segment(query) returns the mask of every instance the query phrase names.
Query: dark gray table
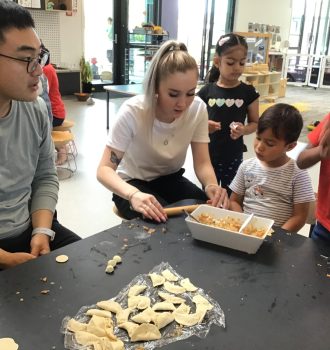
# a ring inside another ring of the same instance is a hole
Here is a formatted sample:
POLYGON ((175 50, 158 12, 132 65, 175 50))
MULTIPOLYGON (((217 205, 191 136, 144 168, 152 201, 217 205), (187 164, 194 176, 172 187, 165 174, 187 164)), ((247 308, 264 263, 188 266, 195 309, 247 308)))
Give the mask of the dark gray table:
POLYGON ((143 93, 143 89, 142 84, 128 84, 126 85, 111 85, 105 86, 103 87, 107 94, 106 103, 106 125, 107 131, 109 128, 109 109, 110 93, 122 94, 124 96, 132 96, 143 93))
POLYGON ((226 315, 226 330, 213 325, 205 340, 194 337, 168 345, 163 349, 223 349, 266 350, 298 349, 329 350, 330 308, 330 279, 326 277, 326 256, 330 255, 330 247, 320 247, 311 240, 298 235, 292 235, 279 231, 265 241, 255 256, 193 240, 182 217, 169 219, 166 233, 161 232, 164 225, 155 225, 138 221, 127 222, 30 262, 0 273, 0 337, 13 337, 23 350, 34 350, 63 349, 63 336, 60 332, 61 321, 67 315, 74 316, 83 305, 93 305, 97 301, 113 297, 138 274, 146 273, 161 262, 169 262, 181 276, 190 277, 192 282, 205 290, 208 294, 219 302, 226 315), (106 260, 119 253, 123 258, 123 263, 117 267, 112 276, 104 273, 106 260), (71 259, 65 264, 57 264, 54 259, 59 253, 68 255, 71 259), (149 236, 141 226, 156 227, 156 232, 149 236), (48 296, 39 293, 44 289, 50 289, 48 296), (40 278, 47 276, 48 282, 42 282, 40 278))

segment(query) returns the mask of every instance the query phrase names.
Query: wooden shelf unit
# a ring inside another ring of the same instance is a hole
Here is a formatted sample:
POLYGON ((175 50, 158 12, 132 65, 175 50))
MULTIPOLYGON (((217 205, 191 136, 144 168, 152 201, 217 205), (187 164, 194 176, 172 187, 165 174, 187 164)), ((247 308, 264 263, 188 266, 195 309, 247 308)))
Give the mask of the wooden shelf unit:
POLYGON ((246 67, 245 71, 241 76, 240 80, 248 84, 253 85, 260 95, 260 99, 275 98, 279 97, 280 88, 281 84, 281 78, 282 72, 271 72, 265 69, 267 65, 254 65, 246 67))

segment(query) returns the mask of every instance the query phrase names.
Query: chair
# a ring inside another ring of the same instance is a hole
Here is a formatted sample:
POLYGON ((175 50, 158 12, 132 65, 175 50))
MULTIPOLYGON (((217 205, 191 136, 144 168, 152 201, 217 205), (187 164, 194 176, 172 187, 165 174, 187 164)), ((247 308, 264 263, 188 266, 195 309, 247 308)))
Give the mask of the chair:
POLYGON ((70 131, 71 133, 71 129, 75 124, 74 122, 66 119, 64 119, 63 123, 61 125, 54 127, 53 126, 53 131, 70 131))
POLYGON ((59 153, 64 153, 66 157, 65 163, 57 165, 58 174, 60 179, 68 178, 72 176, 77 169, 77 167, 74 153, 70 145, 74 140, 74 136, 72 132, 66 131, 52 131, 52 137, 55 147, 59 153), (63 173, 64 171, 64 176, 59 176, 63 173))
MULTIPOLYGON (((63 123, 59 126, 53 127, 53 131, 67 131, 71 133, 71 128, 75 125, 74 121, 64 119, 63 123)), ((77 148, 73 138, 73 140, 71 142, 70 140, 69 147, 71 148, 72 154, 76 157, 78 154, 77 148)))

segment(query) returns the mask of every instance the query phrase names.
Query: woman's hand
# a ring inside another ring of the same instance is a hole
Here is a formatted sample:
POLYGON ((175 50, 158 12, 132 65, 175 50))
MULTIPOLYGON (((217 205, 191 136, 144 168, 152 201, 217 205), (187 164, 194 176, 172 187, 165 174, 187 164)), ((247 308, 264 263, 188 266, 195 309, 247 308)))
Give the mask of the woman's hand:
POLYGON ((232 122, 230 125, 230 135, 233 140, 235 140, 239 138, 244 135, 244 130, 245 126, 242 123, 238 122, 232 122))
POLYGON ((229 202, 228 195, 226 189, 214 184, 215 185, 210 185, 205 187, 205 191, 207 195, 210 199, 206 203, 209 204, 215 207, 220 207, 226 209, 229 207, 229 202))
POLYGON ((166 222, 167 216, 163 208, 156 198, 152 195, 139 191, 137 191, 131 195, 129 201, 132 208, 134 210, 141 213, 144 217, 159 222, 166 222))

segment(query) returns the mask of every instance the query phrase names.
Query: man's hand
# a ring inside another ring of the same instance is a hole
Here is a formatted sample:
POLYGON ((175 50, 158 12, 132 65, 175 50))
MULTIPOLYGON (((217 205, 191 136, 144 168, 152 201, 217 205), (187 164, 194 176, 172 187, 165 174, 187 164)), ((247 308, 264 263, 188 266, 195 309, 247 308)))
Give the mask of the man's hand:
POLYGON ((50 252, 50 247, 49 245, 50 237, 46 235, 41 233, 37 233, 32 237, 30 245, 31 245, 31 254, 35 256, 36 257, 47 254, 50 252))
POLYGON ((17 265, 24 263, 28 261, 36 258, 37 257, 31 254, 22 252, 12 253, 5 251, 1 250, 1 260, 0 267, 4 269, 16 266, 17 265))

